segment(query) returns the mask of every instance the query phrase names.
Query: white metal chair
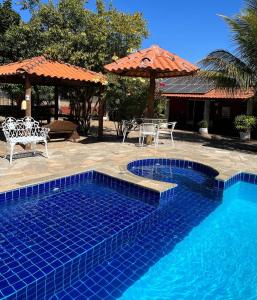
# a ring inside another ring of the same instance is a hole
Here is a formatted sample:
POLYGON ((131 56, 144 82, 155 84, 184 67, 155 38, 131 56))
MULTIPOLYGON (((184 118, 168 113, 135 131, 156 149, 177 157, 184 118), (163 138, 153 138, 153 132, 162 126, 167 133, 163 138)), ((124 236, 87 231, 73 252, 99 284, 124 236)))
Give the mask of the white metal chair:
POLYGON ((14 148, 16 144, 22 144, 24 145, 31 144, 33 152, 35 153, 35 147, 37 143, 43 142, 45 145, 45 156, 48 157, 47 141, 48 133, 50 129, 48 128, 43 128, 39 126, 39 122, 35 121, 32 117, 26 117, 22 119, 16 119, 11 117, 7 118, 3 124, 3 131, 7 142, 6 147, 6 152, 5 159, 9 152, 10 156, 10 164, 12 164, 12 160, 14 152, 14 148))
POLYGON ((138 124, 136 120, 134 119, 133 119, 129 121, 127 120, 122 120, 122 127, 123 139, 122 143, 124 143, 127 136, 131 131, 135 131, 138 127, 138 124))
POLYGON ((172 144, 174 144, 173 133, 174 130, 177 122, 168 122, 160 124, 158 132, 158 139, 160 134, 166 135, 169 134, 171 138, 172 144))
POLYGON ((155 147, 158 146, 158 125, 151 123, 143 123, 140 125, 139 138, 139 145, 142 146, 143 146, 145 137, 148 136, 150 136, 154 138, 154 143, 155 147))

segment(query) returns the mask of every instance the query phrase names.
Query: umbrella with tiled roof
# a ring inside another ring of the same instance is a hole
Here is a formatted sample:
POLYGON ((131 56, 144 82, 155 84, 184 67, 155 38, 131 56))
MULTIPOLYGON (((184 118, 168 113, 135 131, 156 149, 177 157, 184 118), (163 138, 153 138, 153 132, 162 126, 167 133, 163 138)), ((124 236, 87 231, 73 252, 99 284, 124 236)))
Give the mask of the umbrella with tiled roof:
POLYGON ((153 117, 154 107, 155 84, 155 80, 158 78, 174 77, 181 76, 191 75, 197 71, 198 67, 170 52, 161 48, 157 45, 154 45, 149 48, 133 53, 127 56, 105 66, 105 69, 110 72, 122 76, 150 78, 150 86, 149 93, 147 101, 147 115, 149 118, 153 117))

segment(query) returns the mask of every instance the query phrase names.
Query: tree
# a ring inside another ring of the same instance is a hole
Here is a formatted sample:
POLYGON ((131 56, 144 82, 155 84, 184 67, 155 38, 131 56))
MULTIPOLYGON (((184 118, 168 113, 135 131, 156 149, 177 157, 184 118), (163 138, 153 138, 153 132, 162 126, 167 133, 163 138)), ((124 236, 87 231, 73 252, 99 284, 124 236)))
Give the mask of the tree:
POLYGON ((217 87, 221 87, 235 89, 235 88, 250 89, 254 89, 255 95, 257 92, 257 17, 257 0, 245 0, 246 8, 233 18, 223 16, 224 20, 228 23, 232 31, 234 41, 236 45, 236 49, 235 54, 225 50, 217 50, 212 52, 200 62, 205 69, 204 75, 212 79, 216 82, 217 87))
POLYGON ((21 18, 19 14, 12 9, 12 4, 11 0, 6 0, 1 4, 0 2, 0 64, 11 61, 12 57, 10 51, 7 50, 9 49, 5 47, 5 34, 10 28, 14 26, 18 26, 20 24, 21 18))
POLYGON ((30 57, 47 53, 51 58, 58 59, 73 64, 91 69, 95 71, 103 71, 103 66, 111 61, 114 54, 120 57, 125 56, 130 48, 139 48, 143 39, 147 36, 146 22, 140 13, 126 14, 117 10, 111 6, 106 10, 103 0, 97 0, 97 12, 87 9, 85 0, 62 0, 56 3, 51 1, 45 4, 41 2, 34 10, 32 4, 31 11, 32 16, 28 23, 17 24, 5 32, 5 46, 12 54, 13 60, 30 57))
POLYGON ((146 80, 138 78, 130 78, 113 75, 109 75, 108 79, 109 83, 105 96, 106 100, 107 108, 110 118, 114 122, 116 130, 118 136, 122 134, 122 120, 129 120, 135 118, 141 118, 145 109, 148 89, 148 85, 146 80))
MULTIPOLYGON (((114 122, 116 130, 118 136, 122 135, 122 120, 128 120, 140 118, 144 117, 146 106, 146 102, 147 96, 149 92, 149 80, 141 78, 135 78, 123 77, 115 75, 109 75, 108 78, 109 84, 105 95, 108 113, 109 112, 110 119, 114 122)), ((154 107, 154 115, 156 118, 163 117, 163 113, 165 109, 166 103, 166 99, 161 94, 157 87, 155 96, 154 107)))
MULTIPOLYGON (((6 49, 13 61, 40 55, 47 54, 50 58, 59 60, 96 71, 104 71, 103 66, 111 61, 114 55, 121 57, 126 55, 129 49, 134 48, 140 48, 142 40, 149 34, 146 28, 146 22, 140 13, 126 14, 117 10, 111 5, 107 10, 103 0, 96 0, 97 10, 93 12, 87 8, 87 1, 81 0, 61 0, 58 2, 50 1, 46 3, 30 0, 26 0, 22 2, 24 8, 30 9, 31 13, 31 18, 27 23, 22 21, 18 24, 15 24, 6 30, 1 48, 6 49)), ((85 89, 80 89, 76 92, 70 92, 74 106, 81 108, 72 110, 77 114, 74 118, 86 125, 83 130, 87 133, 89 124, 89 115, 90 99, 85 95, 92 94, 91 88, 86 87, 85 89), (74 103, 74 94, 78 97, 76 105, 74 103), (84 96, 84 100, 80 97, 84 96)), ((97 87, 94 93, 98 93, 97 87)))

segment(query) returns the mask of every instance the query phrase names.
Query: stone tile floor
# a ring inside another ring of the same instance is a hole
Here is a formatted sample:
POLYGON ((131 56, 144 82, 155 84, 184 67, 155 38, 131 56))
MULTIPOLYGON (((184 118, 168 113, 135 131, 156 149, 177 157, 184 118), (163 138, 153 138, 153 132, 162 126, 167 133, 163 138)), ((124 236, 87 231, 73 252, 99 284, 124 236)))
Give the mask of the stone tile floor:
MULTIPOLYGON (((25 185, 82 171, 89 169, 98 169, 118 177, 133 181, 143 185, 147 185, 158 189, 162 188, 165 183, 159 183, 135 176, 126 171, 126 166, 129 161, 147 157, 162 157, 183 159, 195 161, 209 165, 214 168, 219 172, 219 178, 225 179, 240 171, 257 173, 257 148, 254 143, 243 145, 231 139, 223 140, 217 139, 213 140, 201 138, 195 133, 176 131, 174 135, 175 137, 175 143, 174 147, 169 139, 161 138, 158 149, 153 146, 138 147, 137 131, 131 134, 123 145, 115 136, 113 130, 109 122, 105 122, 105 139, 101 142, 93 138, 81 138, 80 142, 75 143, 67 141, 51 141, 49 144, 49 158, 46 158, 39 153, 35 156, 24 155, 20 158, 14 159, 13 165, 9 164, 8 160, 3 158, 5 151, 5 142, 0 141, 0 176, 0 191, 16 188, 25 185)), ((39 152, 44 150, 43 146, 38 145, 39 152)), ((16 150, 21 151, 21 147, 17 146, 16 150)))

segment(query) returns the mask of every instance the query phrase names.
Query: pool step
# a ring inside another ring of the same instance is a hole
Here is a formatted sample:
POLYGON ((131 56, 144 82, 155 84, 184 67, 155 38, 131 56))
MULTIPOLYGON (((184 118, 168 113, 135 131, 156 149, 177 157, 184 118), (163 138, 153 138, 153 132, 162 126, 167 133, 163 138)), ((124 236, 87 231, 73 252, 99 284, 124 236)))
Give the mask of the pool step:
POLYGON ((139 234, 133 243, 126 245, 107 260, 89 272, 82 278, 67 288, 53 295, 49 300, 113 300, 117 299, 134 283, 138 280, 156 263, 164 256, 168 254, 178 243, 186 237, 193 227, 198 225, 218 206, 220 202, 202 200, 196 197, 190 198, 182 191, 175 200, 175 204, 163 208, 158 218, 158 223, 145 233, 139 234))
POLYGON ((39 279, 34 281, 21 289, 16 293, 4 299, 12 300, 16 299, 23 300, 21 299, 32 300, 47 299, 56 292, 70 286, 100 264, 109 260, 111 256, 123 247, 133 242, 137 238, 138 234, 142 234, 148 231, 149 228, 155 224, 156 217, 154 212, 137 222, 134 223, 121 230, 117 233, 99 243, 73 259, 56 268, 51 272, 39 279))
POLYGON ((70 300, 79 299, 96 300, 115 299, 119 298, 126 289, 137 280, 155 263, 165 254, 163 249, 165 248, 167 252, 172 249, 177 239, 174 235, 170 220, 163 220, 160 224, 153 228, 151 232, 144 234, 140 234, 134 242, 134 243, 127 245, 117 252, 109 259, 90 271, 82 278, 69 287, 53 295, 49 300, 70 300))
POLYGON ((160 217, 161 211, 160 207, 165 206, 173 193, 169 191, 159 192, 141 187, 99 172, 92 171, 30 186, 3 194, 0 198, 1 210, 0 218, 1 236, 0 255, 1 259, 0 270, 0 299, 11 300, 34 300, 47 299, 55 293, 70 286, 96 267, 101 264, 125 246, 134 242, 138 235, 145 233, 157 223, 160 217))

